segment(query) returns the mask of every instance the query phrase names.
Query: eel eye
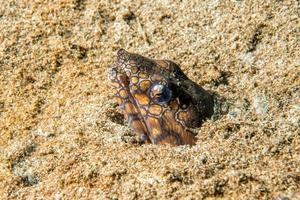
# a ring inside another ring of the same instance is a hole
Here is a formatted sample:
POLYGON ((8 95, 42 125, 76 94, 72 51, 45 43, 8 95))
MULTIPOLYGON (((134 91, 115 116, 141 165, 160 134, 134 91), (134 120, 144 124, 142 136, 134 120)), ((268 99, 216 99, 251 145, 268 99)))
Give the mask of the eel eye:
POLYGON ((155 84, 150 87, 148 93, 149 91, 150 96, 153 100, 155 102, 161 104, 169 102, 172 96, 172 92, 168 87, 168 86, 160 84, 155 84))

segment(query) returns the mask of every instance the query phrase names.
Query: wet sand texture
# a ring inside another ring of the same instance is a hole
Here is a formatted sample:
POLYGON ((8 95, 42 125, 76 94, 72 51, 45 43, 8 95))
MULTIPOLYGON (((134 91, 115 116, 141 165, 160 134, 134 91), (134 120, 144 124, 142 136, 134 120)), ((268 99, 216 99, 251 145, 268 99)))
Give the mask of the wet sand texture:
POLYGON ((0 3, 0 196, 5 199, 216 199, 300 199, 300 46, 300 1, 220 1, 216 0, 206 1, 153 1, 56 0, 51 1, 9 0, 0 3), (197 129, 197 144, 192 147, 185 146, 173 147, 150 145, 139 145, 136 136, 127 125, 112 98, 113 93, 107 79, 106 70, 115 60, 115 53, 120 47, 155 59, 170 59, 179 64, 186 75, 205 89, 214 92, 227 101, 215 112, 229 111, 204 122, 201 128, 197 129))

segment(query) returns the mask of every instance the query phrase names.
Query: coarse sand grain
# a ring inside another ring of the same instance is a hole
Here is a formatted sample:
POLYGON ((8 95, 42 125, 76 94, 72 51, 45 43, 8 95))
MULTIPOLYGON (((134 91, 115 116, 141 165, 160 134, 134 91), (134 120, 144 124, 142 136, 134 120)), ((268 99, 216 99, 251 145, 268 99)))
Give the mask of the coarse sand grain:
POLYGON ((300 199, 300 15, 300 3, 296 0, 273 0, 259 1, 233 0, 229 1, 209 0, 202 1, 192 0, 173 1, 169 0, 156 1, 102 0, 2 0, 0 5, 0 199, 283 199, 300 199), (172 147, 153 145, 140 145, 135 134, 128 126, 112 98, 113 94, 106 73, 108 68, 115 60, 116 51, 121 48, 156 59, 170 59, 179 64, 186 75, 206 89, 226 99, 228 112, 215 118, 209 119, 197 130, 197 144, 191 147, 187 146, 172 147))

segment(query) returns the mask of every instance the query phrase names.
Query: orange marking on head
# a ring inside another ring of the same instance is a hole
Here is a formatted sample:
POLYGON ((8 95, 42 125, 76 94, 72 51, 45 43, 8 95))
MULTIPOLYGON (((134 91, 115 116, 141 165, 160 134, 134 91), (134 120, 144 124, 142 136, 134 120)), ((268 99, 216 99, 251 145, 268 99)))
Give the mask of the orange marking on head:
POLYGON ((148 78, 149 77, 148 73, 141 71, 143 72, 141 72, 138 74, 140 78, 148 78))
POLYGON ((146 116, 147 115, 147 111, 145 109, 141 108, 140 107, 140 111, 142 116, 146 116))
POLYGON ((181 120, 186 122, 186 121, 190 120, 190 114, 189 113, 185 111, 182 111, 178 113, 178 118, 181 120))
POLYGON ((123 101, 122 100, 120 97, 114 97, 116 102, 117 102, 117 104, 121 105, 123 101))
POLYGON ((135 91, 139 89, 140 88, 136 85, 131 85, 130 88, 131 86, 131 90, 135 91))
POLYGON ((146 121, 147 127, 149 127, 152 139, 153 138, 154 138, 161 134, 162 134, 161 127, 158 119, 157 119, 153 117, 148 117, 146 121))
POLYGON ((162 110, 162 107, 159 105, 151 105, 149 108, 149 112, 152 114, 156 115, 160 115, 162 110))
POLYGON ((128 96, 128 92, 126 90, 122 89, 119 91, 119 95, 123 98, 127 98, 128 96))
POLYGON ((156 137, 161 134, 162 134, 161 129, 156 127, 152 127, 150 130, 151 134, 151 137, 155 138, 156 137))
POLYGON ((131 125, 134 130, 140 133, 144 132, 144 126, 141 121, 137 120, 135 120, 131 122, 131 125))
POLYGON ((172 130, 173 129, 177 129, 173 131, 176 132, 181 131, 183 130, 176 120, 174 116, 174 113, 171 111, 168 110, 164 112, 163 115, 164 118, 166 122, 165 124, 169 127, 168 128, 172 130), (180 130, 177 130, 178 129, 180 130))
POLYGON ((131 84, 135 84, 138 83, 139 79, 138 77, 134 76, 132 77, 131 78, 131 82, 130 80, 131 84))
POLYGON ((136 109, 134 105, 131 103, 125 103, 124 105, 124 109, 127 114, 130 115, 128 114, 132 114, 136 113, 136 109))
POLYGON ((147 121, 147 125, 150 127, 160 126, 159 125, 159 120, 156 118, 152 117, 148 117, 146 121, 147 121))
POLYGON ((136 66, 132 66, 131 68, 131 72, 134 74, 138 72, 139 70, 136 66))
POLYGON ((151 83, 149 80, 144 80, 146 81, 142 81, 139 85, 141 90, 144 91, 145 91, 150 87, 151 83))
POLYGON ((138 93, 134 94, 134 96, 137 101, 140 105, 148 105, 150 101, 149 97, 145 94, 141 94, 138 93))

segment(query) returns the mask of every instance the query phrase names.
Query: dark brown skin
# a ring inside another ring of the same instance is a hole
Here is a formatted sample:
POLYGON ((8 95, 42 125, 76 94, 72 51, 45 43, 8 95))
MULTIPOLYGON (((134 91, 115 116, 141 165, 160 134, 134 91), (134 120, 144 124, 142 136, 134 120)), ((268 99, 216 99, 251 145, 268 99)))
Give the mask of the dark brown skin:
POLYGON ((173 146, 182 145, 192 145, 196 143, 196 136, 188 129, 199 127, 205 118, 210 117, 213 113, 213 96, 206 91, 194 82, 188 79, 176 63, 168 60, 153 60, 137 54, 130 53, 121 48, 117 53, 117 62, 109 69, 108 76, 115 90, 115 97, 116 101, 120 106, 130 126, 140 137, 142 141, 155 144, 168 144, 173 146))

